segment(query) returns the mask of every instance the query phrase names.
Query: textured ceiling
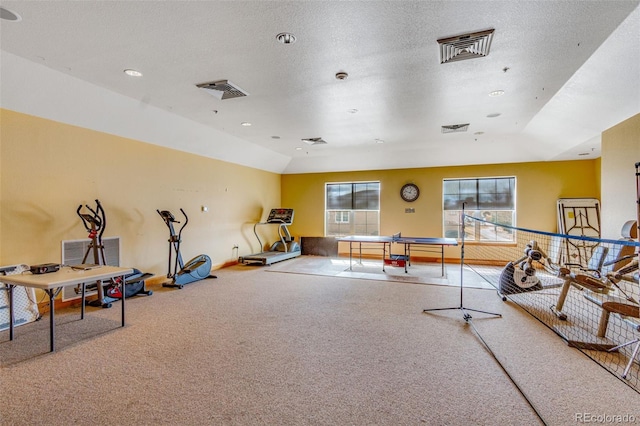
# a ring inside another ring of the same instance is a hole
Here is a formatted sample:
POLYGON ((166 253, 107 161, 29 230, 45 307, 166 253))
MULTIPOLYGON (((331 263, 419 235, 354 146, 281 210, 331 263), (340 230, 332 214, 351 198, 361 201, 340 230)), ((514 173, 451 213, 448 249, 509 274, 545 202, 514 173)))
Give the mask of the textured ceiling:
MULTIPOLYGON (((252 156, 256 167, 287 173, 397 168, 594 158, 600 155, 600 132, 640 112, 640 12, 637 1, 290 1, 149 1, 63 1, 47 2, 1 1, 0 5, 22 16, 19 22, 1 21, 1 49, 38 67, 45 67, 98 87, 105 93, 104 102, 116 93, 217 134, 224 134, 244 143, 241 155, 252 156), (489 56, 440 65, 438 39, 491 28, 495 29, 489 56), (216 80, 230 80, 250 95, 221 101, 195 85, 216 80), (297 42, 286 46, 276 41, 276 35, 285 31, 295 35, 297 42), (467 132, 441 133, 441 125, 468 124, 467 132), (142 71, 143 78, 131 78, 122 73, 126 67, 142 71), (306 145, 301 139, 320 137, 328 143, 320 145, 306 145), (337 72, 349 73, 344 81, 334 78, 337 72), (503 96, 488 96, 494 90, 504 90, 503 96), (274 155, 279 164, 270 164, 274 155)), ((220 147, 187 140, 189 135, 175 134, 164 145, 234 162, 234 155, 220 155, 220 147)), ((153 142, 153 135, 144 136, 148 126, 142 119, 139 130, 132 128, 130 136, 153 142)), ((0 94, 3 106, 10 108, 16 95, 4 90, 0 94)), ((80 92, 69 91, 63 94, 82 104, 95 101, 82 98, 80 92)), ((122 133, 122 123, 115 122, 113 132, 122 133)))

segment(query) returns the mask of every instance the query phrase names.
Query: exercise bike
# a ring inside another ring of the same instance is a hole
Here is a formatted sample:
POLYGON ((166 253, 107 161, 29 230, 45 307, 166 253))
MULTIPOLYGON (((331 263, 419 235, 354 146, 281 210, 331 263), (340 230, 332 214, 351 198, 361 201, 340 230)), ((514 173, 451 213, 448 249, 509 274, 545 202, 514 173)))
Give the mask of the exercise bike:
POLYGON ((162 283, 163 287, 176 287, 180 289, 186 284, 208 278, 218 278, 214 275, 211 275, 212 262, 209 256, 202 254, 197 256, 190 260, 185 264, 183 261, 181 253, 181 234, 188 222, 188 217, 182 208, 180 210, 185 218, 185 221, 180 228, 177 235, 173 223, 179 223, 170 211, 164 210, 156 210, 170 230, 169 244, 168 269, 167 278, 173 280, 169 283, 162 283))

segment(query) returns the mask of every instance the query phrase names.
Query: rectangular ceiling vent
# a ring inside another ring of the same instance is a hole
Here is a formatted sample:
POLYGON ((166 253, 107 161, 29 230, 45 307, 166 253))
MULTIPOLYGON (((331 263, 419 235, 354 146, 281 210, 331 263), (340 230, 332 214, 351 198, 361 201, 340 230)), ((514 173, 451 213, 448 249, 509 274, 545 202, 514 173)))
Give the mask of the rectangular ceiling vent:
POLYGON ((204 90, 210 94, 218 99, 223 100, 228 99, 248 96, 248 93, 244 91, 236 85, 231 82, 227 80, 219 80, 221 81, 210 82, 198 84, 196 86, 204 90))
POLYGON ((440 64, 469 59, 488 56, 492 40, 494 29, 487 30, 439 39, 437 41, 440 46, 440 64))
POLYGON ((303 142, 309 145, 318 145, 327 144, 326 140, 325 142, 321 137, 318 137, 314 138, 308 138, 302 139, 303 142))
POLYGON ((470 124, 466 122, 466 124, 445 125, 444 124, 441 128, 442 133, 466 132, 467 131, 470 124))

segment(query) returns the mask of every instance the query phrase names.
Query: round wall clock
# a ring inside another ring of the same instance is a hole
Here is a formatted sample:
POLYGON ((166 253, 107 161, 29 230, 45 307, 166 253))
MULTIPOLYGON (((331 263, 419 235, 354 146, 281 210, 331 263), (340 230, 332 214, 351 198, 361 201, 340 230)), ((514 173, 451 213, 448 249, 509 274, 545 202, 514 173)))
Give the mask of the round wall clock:
POLYGON ((408 183, 403 185, 400 191, 401 198, 405 201, 412 202, 418 199, 419 195, 419 190, 418 186, 412 183, 408 183))

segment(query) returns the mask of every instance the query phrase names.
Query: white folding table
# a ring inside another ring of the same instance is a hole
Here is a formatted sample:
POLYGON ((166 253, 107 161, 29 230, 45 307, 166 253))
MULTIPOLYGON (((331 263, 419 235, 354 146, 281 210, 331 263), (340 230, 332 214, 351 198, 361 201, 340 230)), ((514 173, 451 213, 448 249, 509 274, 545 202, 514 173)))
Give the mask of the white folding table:
MULTIPOLYGON (((52 353, 55 349, 55 338, 54 299, 59 294, 63 287, 81 284, 82 291, 81 319, 84 319, 85 309, 85 283, 116 278, 120 278, 124 284, 126 275, 132 273, 134 269, 111 266, 101 266, 93 269, 85 270, 74 269, 70 267, 63 267, 57 272, 41 274, 33 274, 29 272, 17 275, 9 275, 0 277, 0 281, 6 284, 6 289, 8 293, 9 307, 9 338, 13 341, 14 335, 13 290, 16 286, 30 287, 42 290, 49 296, 50 340, 50 349, 52 353)), ((125 298, 123 289, 121 303, 121 315, 122 327, 125 327, 125 298)))

